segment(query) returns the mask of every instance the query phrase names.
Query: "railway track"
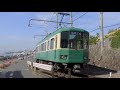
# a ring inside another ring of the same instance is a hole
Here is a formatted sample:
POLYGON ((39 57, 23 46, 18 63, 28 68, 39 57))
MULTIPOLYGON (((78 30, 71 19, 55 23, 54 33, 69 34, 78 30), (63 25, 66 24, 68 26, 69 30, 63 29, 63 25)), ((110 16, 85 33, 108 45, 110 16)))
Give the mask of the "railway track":
POLYGON ((69 68, 67 72, 65 71, 63 72, 59 70, 60 71, 55 71, 53 70, 51 65, 47 65, 38 63, 31 62, 29 61, 27 62, 28 64, 29 69, 37 73, 38 74, 43 74, 47 77, 44 78, 48 77, 49 78, 96 78, 93 76, 89 75, 89 72, 86 72, 86 70, 83 71, 82 69, 81 72, 77 70, 76 72, 76 70, 73 72, 70 71, 69 73, 69 68))
POLYGON ((49 71, 41 69, 34 69, 36 70, 33 69, 34 72, 38 74, 45 74, 43 75, 47 78, 96 78, 94 76, 86 75, 88 74, 76 73, 71 73, 71 75, 70 77, 67 73, 63 73, 59 71, 53 73, 49 71))

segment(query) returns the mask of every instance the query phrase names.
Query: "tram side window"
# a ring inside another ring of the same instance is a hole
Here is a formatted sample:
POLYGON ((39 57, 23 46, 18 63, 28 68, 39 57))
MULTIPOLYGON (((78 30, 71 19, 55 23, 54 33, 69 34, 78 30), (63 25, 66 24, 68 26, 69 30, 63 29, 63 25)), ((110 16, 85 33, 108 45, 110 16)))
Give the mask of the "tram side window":
POLYGON ((50 49, 54 49, 54 38, 51 39, 50 49))
POLYGON ((38 47, 38 53, 39 51, 39 45, 38 47))
POLYGON ((44 51, 46 51, 46 41, 44 44, 44 51))
POLYGON ((37 46, 36 48, 36 53, 37 51, 37 46))
POLYGON ((38 51, 38 46, 36 49, 37 53, 38 51))
POLYGON ((43 43, 43 51, 45 51, 45 43, 43 43))
POLYGON ((55 48, 57 48, 57 35, 56 37, 56 41, 55 48))
POLYGON ((68 48, 68 44, 69 32, 62 32, 61 35, 61 48, 68 48))
POLYGON ((50 42, 48 41, 47 51, 48 49, 49 51, 50 42))
POLYGON ((39 45, 39 51, 41 51, 41 45, 39 45))
POLYGON ((42 52, 43 50, 43 43, 42 45, 42 52))
POLYGON ((38 53, 39 51, 39 45, 38 47, 38 53))
POLYGON ((44 50, 44 43, 42 44, 43 46, 43 52, 44 50))
POLYGON ((89 40, 89 34, 85 33, 84 34, 84 49, 88 49, 89 45, 88 46, 89 40))
POLYGON ((83 42, 84 34, 85 33, 79 32, 78 35, 79 39, 78 40, 80 41, 80 45, 79 49, 84 49, 84 44, 83 46, 84 40, 83 42))
POLYGON ((43 44, 41 44, 41 51, 43 51, 43 44))
POLYGON ((42 51, 41 46, 40 44, 40 51, 42 51))
POLYGON ((35 49, 35 52, 37 52, 37 46, 35 49))

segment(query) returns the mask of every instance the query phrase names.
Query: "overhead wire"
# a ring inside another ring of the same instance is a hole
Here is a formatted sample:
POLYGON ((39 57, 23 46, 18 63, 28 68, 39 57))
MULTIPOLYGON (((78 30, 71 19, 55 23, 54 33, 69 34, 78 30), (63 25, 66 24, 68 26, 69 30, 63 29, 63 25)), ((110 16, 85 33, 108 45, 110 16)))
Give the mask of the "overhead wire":
MULTIPOLYGON (((118 24, 115 24, 103 27, 104 28, 106 28, 114 26, 120 25, 120 23, 116 23, 118 24)), ((95 29, 89 32, 92 32, 100 29, 101 28, 96 28, 98 29, 95 29)))
MULTIPOLYGON (((83 14, 79 17, 74 20, 73 21, 73 22, 77 20, 83 16, 89 12, 87 12, 83 14)), ((76 13, 76 14, 71 17, 75 17, 79 12, 76 13)), ((68 26, 67 24, 66 27, 68 26)))
POLYGON ((73 21, 73 22, 79 19, 88 13, 89 12, 87 12, 83 14, 79 17, 74 20, 73 21))

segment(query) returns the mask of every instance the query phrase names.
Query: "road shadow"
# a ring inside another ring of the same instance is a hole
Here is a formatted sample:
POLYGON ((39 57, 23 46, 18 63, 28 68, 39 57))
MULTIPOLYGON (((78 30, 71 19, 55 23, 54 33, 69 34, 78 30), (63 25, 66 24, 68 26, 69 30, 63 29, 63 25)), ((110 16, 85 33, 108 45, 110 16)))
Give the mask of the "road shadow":
POLYGON ((8 71, 6 72, 2 72, 1 74, 1 78, 24 78, 21 72, 22 71, 8 71))
POLYGON ((110 72, 113 73, 117 73, 117 70, 114 70, 106 68, 100 67, 93 65, 88 64, 88 66, 83 70, 85 71, 81 71, 87 73, 89 75, 101 75, 110 74, 110 72))

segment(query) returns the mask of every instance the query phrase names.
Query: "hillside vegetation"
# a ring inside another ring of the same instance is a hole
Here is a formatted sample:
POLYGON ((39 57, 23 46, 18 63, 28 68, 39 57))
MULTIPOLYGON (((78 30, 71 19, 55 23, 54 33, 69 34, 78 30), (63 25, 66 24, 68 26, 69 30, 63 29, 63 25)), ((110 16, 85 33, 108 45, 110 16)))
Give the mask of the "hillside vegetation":
POLYGON ((112 36, 111 41, 111 47, 114 48, 118 48, 116 49, 120 48, 120 30, 116 31, 112 36))
MULTIPOLYGON (((105 34, 104 40, 109 39, 111 48, 117 49, 120 48, 120 30, 109 30, 108 34, 106 36, 105 34)), ((96 36, 90 35, 89 40, 89 44, 92 45, 96 45, 99 41, 100 43, 99 33, 98 35, 98 32, 96 36)))
POLYGON ((112 30, 105 36, 105 40, 108 39, 110 43, 111 48, 104 48, 103 53, 101 58, 101 49, 100 44, 97 44, 98 41, 99 43, 99 38, 96 34, 96 36, 90 36, 89 40, 90 42, 89 54, 90 62, 89 62, 90 64, 105 68, 111 69, 114 70, 120 70, 120 30, 112 30))

